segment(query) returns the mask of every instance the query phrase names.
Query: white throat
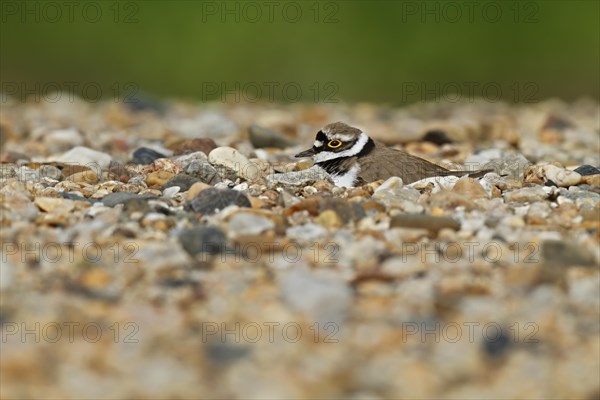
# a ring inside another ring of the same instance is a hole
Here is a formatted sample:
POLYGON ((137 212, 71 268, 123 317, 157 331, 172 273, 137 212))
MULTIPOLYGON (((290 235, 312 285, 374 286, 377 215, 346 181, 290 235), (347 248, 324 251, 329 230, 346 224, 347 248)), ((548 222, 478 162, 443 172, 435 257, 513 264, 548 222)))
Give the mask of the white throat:
POLYGON ((356 164, 343 174, 332 174, 331 177, 335 185, 339 187, 345 187, 350 188, 354 187, 354 183, 358 176, 361 170, 360 166, 357 162, 356 164))

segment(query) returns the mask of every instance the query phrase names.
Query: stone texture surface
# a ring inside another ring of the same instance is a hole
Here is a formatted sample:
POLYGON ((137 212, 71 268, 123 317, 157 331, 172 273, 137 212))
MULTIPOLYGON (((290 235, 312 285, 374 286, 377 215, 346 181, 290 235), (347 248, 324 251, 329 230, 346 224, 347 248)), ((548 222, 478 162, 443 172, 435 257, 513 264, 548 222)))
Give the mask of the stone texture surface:
POLYGON ((510 107, 500 103, 430 104, 394 109, 365 104, 319 106, 252 104, 199 105, 166 101, 160 113, 144 112, 113 102, 86 104, 79 99, 63 104, 11 102, 2 105, 0 171, 0 284, 2 345, 0 398, 344 398, 355 399, 416 398, 599 398, 600 258, 599 104, 552 102, 510 107), (429 179, 406 185, 397 177, 351 189, 335 187, 321 170, 292 157, 312 143, 321 123, 340 119, 356 122, 386 142, 439 162, 495 169, 483 179, 429 179))

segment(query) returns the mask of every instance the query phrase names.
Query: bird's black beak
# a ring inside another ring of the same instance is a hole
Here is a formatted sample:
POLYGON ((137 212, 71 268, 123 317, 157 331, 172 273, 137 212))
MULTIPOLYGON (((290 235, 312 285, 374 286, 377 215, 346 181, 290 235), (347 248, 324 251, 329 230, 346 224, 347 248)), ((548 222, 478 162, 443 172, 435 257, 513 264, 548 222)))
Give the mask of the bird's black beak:
POLYGON ((316 150, 314 148, 310 148, 295 155, 296 158, 307 157, 308 157, 312 156, 316 154, 316 150))

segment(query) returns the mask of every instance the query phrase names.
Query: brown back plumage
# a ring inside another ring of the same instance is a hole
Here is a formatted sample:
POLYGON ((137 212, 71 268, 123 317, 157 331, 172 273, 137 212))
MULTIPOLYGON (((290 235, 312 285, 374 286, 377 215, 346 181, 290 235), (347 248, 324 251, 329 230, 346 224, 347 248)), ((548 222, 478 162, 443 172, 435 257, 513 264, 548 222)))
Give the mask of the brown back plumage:
MULTIPOLYGON (((399 176, 405 184, 411 183, 425 178, 439 176, 462 176, 470 173, 467 171, 452 171, 435 164, 426 160, 397 149, 389 148, 384 144, 374 141, 375 147, 370 153, 357 159, 361 167, 359 178, 364 182, 370 182, 381 179, 386 179, 393 176, 399 176)), ((469 175, 474 177, 481 176, 488 171, 477 171, 469 175)))

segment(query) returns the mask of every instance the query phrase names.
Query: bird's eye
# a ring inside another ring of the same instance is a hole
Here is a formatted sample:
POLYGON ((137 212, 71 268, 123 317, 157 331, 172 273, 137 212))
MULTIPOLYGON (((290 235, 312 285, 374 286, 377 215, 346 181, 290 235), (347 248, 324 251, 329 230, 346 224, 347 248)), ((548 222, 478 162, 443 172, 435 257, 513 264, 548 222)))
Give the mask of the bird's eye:
POLYGON ((339 140, 335 139, 334 140, 330 140, 328 143, 328 147, 333 148, 337 148, 341 146, 342 144, 343 143, 339 140))

